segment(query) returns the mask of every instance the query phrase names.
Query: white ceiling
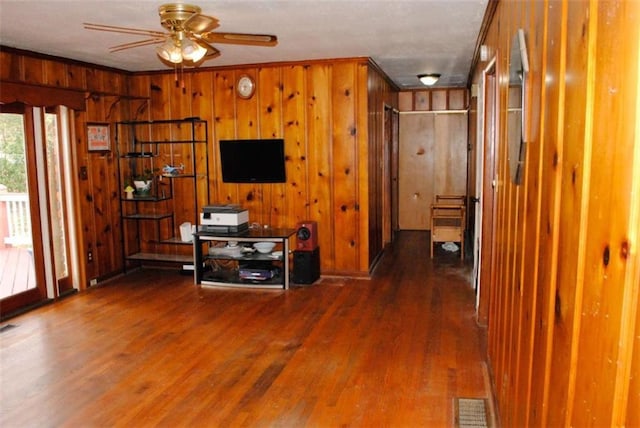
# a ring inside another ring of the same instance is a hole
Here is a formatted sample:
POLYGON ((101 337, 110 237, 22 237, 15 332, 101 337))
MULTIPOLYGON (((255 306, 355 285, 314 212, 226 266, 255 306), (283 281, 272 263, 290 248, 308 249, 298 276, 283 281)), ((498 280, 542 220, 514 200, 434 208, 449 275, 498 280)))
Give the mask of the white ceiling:
MULTIPOLYGON (((275 34, 279 39, 276 47, 253 47, 224 44, 215 45, 223 54, 206 62, 203 66, 216 66, 355 57, 371 57, 386 74, 401 88, 421 87, 416 76, 422 73, 440 73, 442 77, 436 86, 466 86, 476 42, 488 0, 194 0, 187 2, 201 6, 203 14, 216 17, 221 22, 216 31, 229 32, 275 34)), ((113 25, 161 31, 157 7, 169 1, 160 0, 0 0, 0 45, 8 46, 130 71, 145 71, 167 69, 157 57, 152 45, 109 54, 109 46, 140 40, 145 37, 85 30, 82 22, 113 25)))

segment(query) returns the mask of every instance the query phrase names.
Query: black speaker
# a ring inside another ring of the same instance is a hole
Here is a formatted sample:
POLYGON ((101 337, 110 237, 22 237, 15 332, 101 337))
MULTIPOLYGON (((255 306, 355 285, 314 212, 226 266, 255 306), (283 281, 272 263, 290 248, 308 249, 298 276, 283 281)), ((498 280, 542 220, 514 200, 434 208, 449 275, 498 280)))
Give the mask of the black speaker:
POLYGON ((293 282, 300 284, 311 284, 320 278, 320 250, 318 246, 312 251, 293 251, 293 282))

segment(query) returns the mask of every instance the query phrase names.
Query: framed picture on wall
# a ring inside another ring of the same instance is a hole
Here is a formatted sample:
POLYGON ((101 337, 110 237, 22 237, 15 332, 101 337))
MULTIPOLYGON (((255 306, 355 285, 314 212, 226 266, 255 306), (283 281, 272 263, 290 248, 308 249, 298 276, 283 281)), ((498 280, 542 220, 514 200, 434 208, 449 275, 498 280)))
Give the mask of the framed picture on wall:
POLYGON ((101 152, 110 151, 111 147, 110 136, 110 128, 108 123, 87 123, 87 137, 88 151, 93 152, 101 152))

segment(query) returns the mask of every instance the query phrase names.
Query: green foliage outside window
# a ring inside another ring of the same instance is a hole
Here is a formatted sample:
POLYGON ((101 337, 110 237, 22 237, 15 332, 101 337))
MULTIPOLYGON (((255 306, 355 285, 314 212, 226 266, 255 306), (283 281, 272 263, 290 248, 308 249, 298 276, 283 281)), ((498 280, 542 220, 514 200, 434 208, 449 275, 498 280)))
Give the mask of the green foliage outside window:
POLYGON ((0 114, 0 185, 6 186, 8 192, 15 193, 26 193, 26 171, 24 147, 24 127, 22 115, 16 114, 0 114))

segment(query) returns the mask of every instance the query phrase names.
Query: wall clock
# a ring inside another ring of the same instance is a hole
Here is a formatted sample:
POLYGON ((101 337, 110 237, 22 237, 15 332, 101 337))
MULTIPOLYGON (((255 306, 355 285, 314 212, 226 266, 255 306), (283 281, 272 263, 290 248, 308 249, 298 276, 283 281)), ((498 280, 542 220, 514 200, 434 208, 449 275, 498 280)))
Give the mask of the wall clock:
POLYGON ((236 87, 238 96, 245 99, 249 99, 253 96, 256 86, 254 81, 249 75, 243 75, 238 79, 236 87))

